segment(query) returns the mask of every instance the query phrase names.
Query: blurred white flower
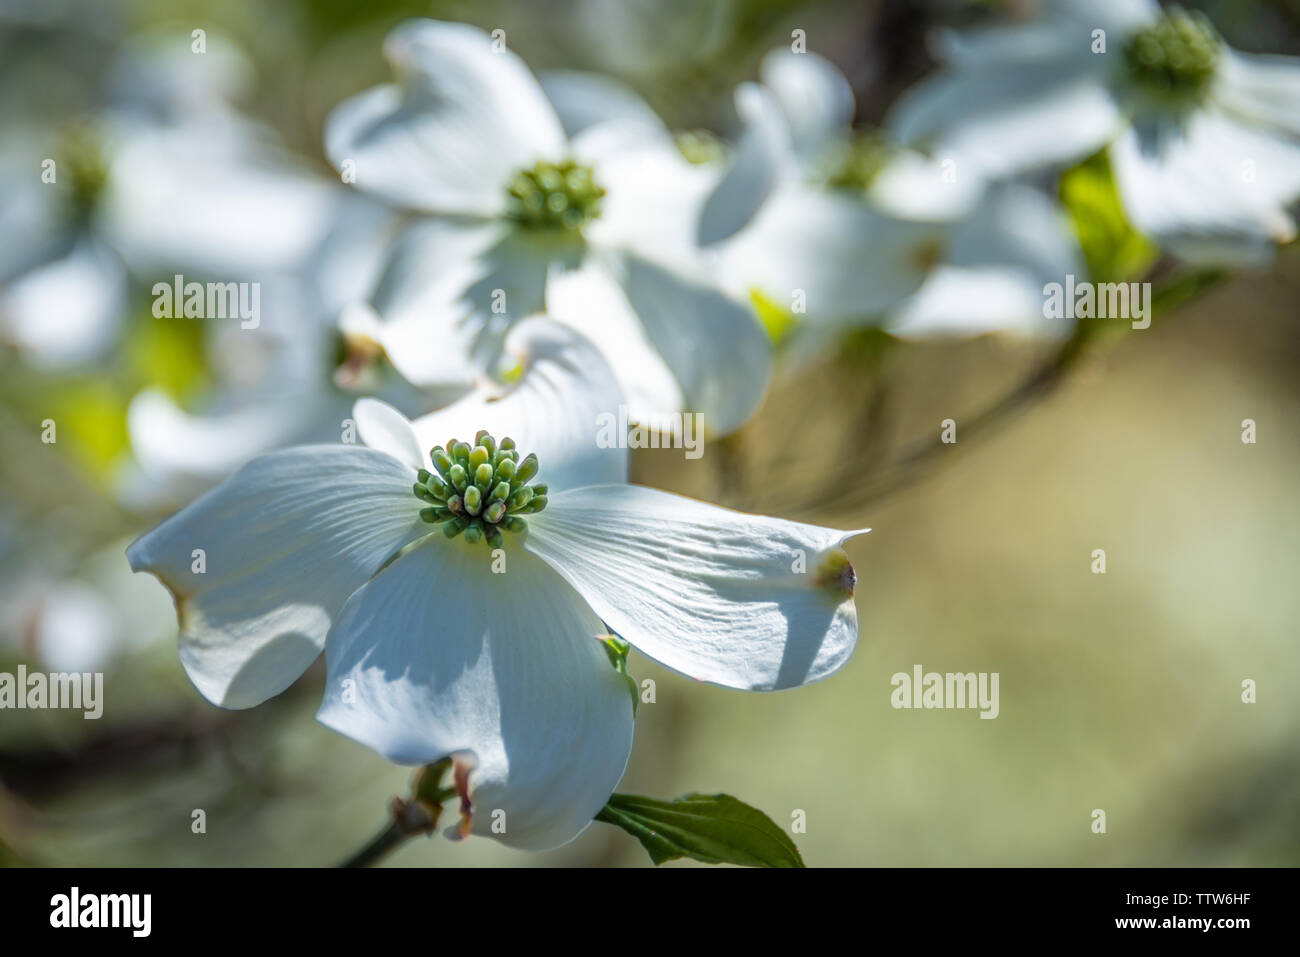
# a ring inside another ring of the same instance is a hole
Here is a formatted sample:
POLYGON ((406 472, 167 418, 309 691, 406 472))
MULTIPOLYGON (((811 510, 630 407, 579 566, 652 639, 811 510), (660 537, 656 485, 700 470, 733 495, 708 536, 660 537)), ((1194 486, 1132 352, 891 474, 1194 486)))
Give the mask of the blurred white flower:
POLYGON ((78 562, 72 570, 56 569, 54 560, 30 561, 28 567, 0 590, 0 651, 56 671, 87 672, 108 670, 120 655, 152 646, 174 633, 172 604, 166 592, 157 583, 133 574, 123 554, 124 542, 116 541, 78 562))
POLYGON ((1064 336, 1072 330, 1072 320, 1047 318, 1044 311, 1043 286, 1050 282, 1062 282, 1067 275, 1087 276, 1087 270, 1077 242, 1057 204, 1039 189, 1015 183, 991 184, 967 216, 952 224, 936 247, 934 264, 918 290, 894 307, 885 328, 899 336, 974 335, 998 330, 1026 336, 1064 336))
POLYGON ((176 595, 185 669, 206 698, 227 708, 251 707, 284 690, 325 649, 329 676, 319 720, 399 763, 423 764, 468 751, 475 757, 468 781, 475 808, 471 830, 517 847, 540 849, 565 843, 583 830, 617 785, 631 750, 634 711, 626 679, 613 668, 604 643, 610 629, 646 655, 692 678, 742 690, 777 690, 822 679, 846 663, 856 643, 855 576, 840 546, 855 533, 742 514, 625 483, 626 451, 594 448, 592 409, 612 409, 622 401, 614 377, 592 345, 565 327, 541 318, 520 324, 513 338, 527 351, 527 369, 513 391, 493 402, 480 395, 415 425, 377 402, 360 402, 356 413, 370 448, 337 445, 294 448, 264 456, 136 542, 128 552, 133 568, 155 573, 176 595), (479 413, 516 439, 516 450, 480 431, 469 445, 422 451, 430 431, 469 428, 479 413), (192 573, 192 549, 205 549, 206 571, 192 573), (555 488, 526 484, 555 472, 555 488), (534 446, 555 459, 520 455, 534 446), (494 834, 498 811, 504 812, 505 832, 494 834))
POLYGON ((1080 250, 1055 203, 1036 189, 1015 183, 988 187, 981 178, 954 174, 944 163, 892 144, 883 134, 853 132, 854 100, 847 81, 832 64, 817 55, 778 49, 765 56, 760 68, 761 85, 746 84, 737 91, 737 108, 747 128, 727 175, 711 199, 701 220, 701 242, 712 243, 728 281, 736 291, 754 291, 814 326, 833 327, 848 323, 881 322, 896 335, 975 334, 992 330, 1014 330, 1028 334, 1064 331, 1043 318, 1042 285, 1082 271, 1080 250), (746 211, 739 197, 762 200, 746 211))
POLYGON ((601 69, 618 74, 653 74, 686 64, 707 62, 709 57, 717 54, 735 27, 735 0, 576 0, 572 24, 583 42, 584 53, 596 59, 601 69))
POLYGON ((1044 3, 1042 15, 1028 23, 944 37, 941 52, 948 66, 906 94, 894 111, 890 126, 903 141, 955 159, 960 168, 976 176, 1007 176, 1028 170, 1069 165, 1106 146, 1126 210, 1135 226, 1179 257, 1198 264, 1247 265, 1269 261, 1278 245, 1295 238, 1295 223, 1286 208, 1300 193, 1300 59, 1239 53, 1226 45, 1206 18, 1147 0, 1056 0, 1044 3))
MULTIPOLYGON (((273 138, 254 124, 238 119, 217 94, 226 80, 197 70, 209 80, 197 83, 194 70, 164 43, 145 52, 132 47, 135 72, 155 78, 155 86, 122 82, 123 96, 102 112, 55 133, 31 130, 9 138, 0 158, 0 230, 25 237, 23 243, 6 243, 0 254, 0 338, 19 349, 27 361, 38 367, 60 369, 92 363, 116 344, 132 301, 133 285, 171 279, 171 268, 223 279, 255 280, 247 271, 270 275, 296 266, 319 243, 344 192, 306 174, 274 147, 273 138), (172 111, 162 108, 159 89, 180 98, 172 111), (149 92, 148 103, 131 97, 130 90, 149 92)), ((212 35, 211 62, 222 62, 223 41, 212 35)), ((189 36, 171 40, 189 50, 189 36)))
MULTIPOLYGON (((298 258, 277 262, 252 255, 242 267, 232 261, 230 274, 259 282, 263 313, 257 328, 244 328, 238 323, 212 323, 204 332, 210 387, 184 404, 160 389, 148 389, 133 397, 127 413, 132 455, 120 465, 116 481, 118 498, 136 510, 178 506, 211 487, 255 456, 285 445, 338 439, 350 417, 354 396, 339 386, 343 377, 372 368, 340 331, 338 322, 345 305, 368 293, 378 275, 381 253, 391 235, 392 219, 389 211, 341 188, 312 182, 326 193, 328 216, 298 258), (332 382, 330 373, 341 361, 343 365, 332 382), (275 269, 257 265, 268 261, 275 269)), ((403 383, 380 379, 363 383, 410 411, 424 411, 431 401, 403 383)), ((154 265, 153 275, 170 276, 173 265, 154 265)), ((225 253, 234 260, 241 246, 225 253)))
POLYGON ((83 144, 90 136, 72 137, 83 140, 66 150, 54 148, 47 138, 31 134, 14 137, 0 156, 0 227, 7 236, 24 236, 23 243, 6 242, 0 252, 0 340, 21 350, 26 360, 37 367, 57 368, 88 362, 102 355, 114 343, 122 324, 127 300, 126 272, 120 257, 89 220, 87 206, 97 200, 104 179, 103 157, 83 144), (44 158, 66 158, 58 185, 41 183, 44 158))
POLYGON ((472 26, 413 19, 394 29, 384 44, 398 82, 370 90, 341 103, 326 121, 326 152, 346 180, 405 209, 425 214, 397 241, 390 266, 371 302, 381 318, 374 331, 398 371, 418 385, 471 383, 476 369, 495 369, 504 333, 513 322, 543 310, 594 341, 615 370, 635 416, 646 421, 687 409, 702 412, 711 431, 725 434, 752 415, 770 378, 770 345, 749 306, 724 295, 697 255, 694 238, 701 203, 716 179, 713 170, 689 164, 654 114, 630 92, 603 97, 600 82, 557 85, 553 104, 523 62, 496 40, 472 26), (592 90, 597 90, 594 112, 583 113, 592 90))
MULTIPOLYGON (((115 465, 114 492, 122 503, 138 511, 177 507, 259 454, 287 444, 338 439, 353 400, 330 383, 329 374, 339 361, 338 317, 344 305, 372 291, 396 218, 387 207, 313 173, 283 149, 274 133, 236 111, 231 101, 247 91, 252 67, 230 41, 210 32, 204 54, 194 54, 189 35, 136 37, 115 59, 103 77, 110 107, 58 138, 17 135, 0 160, 0 174, 13 189, 0 191, 0 227, 27 239, 0 249, 0 336, 19 348, 29 364, 55 370, 85 365, 106 355, 124 340, 125 324, 150 308, 146 299, 156 281, 171 287, 174 277, 257 285, 260 312, 254 325, 175 316, 177 324, 201 324, 205 388, 182 401, 160 388, 147 388, 132 399, 127 415, 131 452, 115 465), (54 182, 41 181, 45 158, 53 159, 54 182)), ((384 394, 413 412, 429 408, 413 389, 400 382, 384 394)), ((344 345, 344 362, 358 375, 368 369, 357 352, 344 345)))

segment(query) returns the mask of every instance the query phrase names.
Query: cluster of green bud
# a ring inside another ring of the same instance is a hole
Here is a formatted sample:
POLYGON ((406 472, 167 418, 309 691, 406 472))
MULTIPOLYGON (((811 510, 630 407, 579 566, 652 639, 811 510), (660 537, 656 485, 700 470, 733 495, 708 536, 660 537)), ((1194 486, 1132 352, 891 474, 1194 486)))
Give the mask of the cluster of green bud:
POLYGON ((842 152, 836 156, 837 163, 830 172, 826 182, 829 187, 865 192, 873 185, 877 177, 894 155, 894 146, 881 131, 856 131, 851 141, 842 152))
POLYGON ((1132 36, 1124 48, 1124 60, 1130 81, 1152 99, 1176 105, 1191 105, 1203 100, 1214 77, 1221 48, 1220 40, 1213 26, 1205 16, 1198 12, 1189 13, 1179 8, 1170 8, 1155 23, 1132 36))
POLYGON ((590 168, 567 160, 558 164, 540 160, 533 168, 517 173, 507 189, 509 195, 508 214, 528 229, 578 231, 600 214, 600 201, 607 191, 595 182, 590 168))
POLYGON ((528 527, 521 516, 542 511, 547 503, 547 485, 529 482, 537 476, 540 464, 532 452, 521 460, 512 439, 506 436, 498 443, 487 431, 478 431, 473 447, 454 438, 429 452, 436 474, 421 468, 413 489, 415 496, 430 506, 420 510, 420 518, 428 523, 442 526, 443 533, 450 539, 463 533, 467 542, 485 541, 493 549, 504 545, 503 530, 522 532, 528 527))

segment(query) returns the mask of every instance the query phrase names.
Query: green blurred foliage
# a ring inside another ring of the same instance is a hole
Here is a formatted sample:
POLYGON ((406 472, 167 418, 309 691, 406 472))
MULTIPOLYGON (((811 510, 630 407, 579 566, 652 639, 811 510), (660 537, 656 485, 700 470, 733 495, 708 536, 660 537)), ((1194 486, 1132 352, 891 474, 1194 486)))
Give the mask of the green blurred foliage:
POLYGON ((1142 276, 1156 261, 1159 249, 1132 226, 1123 208, 1107 152, 1103 150, 1067 171, 1061 177, 1059 189, 1060 199, 1084 255, 1091 281, 1097 283, 1130 281, 1142 276))

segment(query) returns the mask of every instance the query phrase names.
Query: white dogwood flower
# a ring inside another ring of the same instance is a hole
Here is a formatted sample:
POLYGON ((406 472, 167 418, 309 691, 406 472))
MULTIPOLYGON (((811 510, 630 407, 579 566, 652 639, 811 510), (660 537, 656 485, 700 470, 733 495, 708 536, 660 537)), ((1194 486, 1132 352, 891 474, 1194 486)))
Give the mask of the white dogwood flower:
POLYGON ((1226 45, 1204 15, 1159 6, 1154 0, 1056 0, 1042 4, 1042 15, 1028 23, 943 38, 944 69, 909 92, 897 105, 890 124, 902 140, 948 156, 976 176, 1005 176, 1036 169, 1068 165, 1106 147, 1123 201, 1133 225, 1179 256, 1194 263, 1236 265, 1268 261, 1278 244, 1295 238, 1295 225, 1286 208, 1300 193, 1300 59, 1240 53, 1226 45))
POLYGON ((477 394, 413 424, 380 402, 361 401, 355 413, 368 448, 347 445, 300 447, 263 456, 132 545, 131 566, 157 575, 175 595, 181 628, 181 659, 196 687, 216 705, 251 708, 288 687, 324 649, 328 674, 320 721, 399 763, 424 764, 471 752, 472 831, 524 848, 549 848, 576 837, 603 805, 623 774, 632 743, 633 703, 605 648, 611 630, 649 657, 691 678, 741 690, 778 690, 821 680, 845 664, 856 645, 855 576, 841 545, 855 533, 740 513, 626 483, 626 450, 596 447, 594 416, 623 402, 612 373, 592 345, 558 323, 536 318, 518 326, 528 354, 524 376, 506 395, 477 394), (427 435, 455 429, 455 435, 427 451, 427 435), (475 421, 491 422, 502 432, 466 431, 475 421))
POLYGON ((714 434, 734 430, 754 412, 770 376, 770 345, 750 306, 724 295, 695 253, 695 222, 716 174, 688 163, 665 128, 634 95, 618 116, 584 126, 568 121, 581 114, 581 103, 553 103, 522 61, 501 42, 468 25, 412 19, 391 31, 383 47, 398 81, 359 94, 337 107, 326 121, 325 150, 348 182, 422 216, 396 243, 390 267, 371 301, 382 320, 374 332, 399 371, 417 385, 469 384, 476 369, 492 369, 509 324, 542 311, 582 332, 600 347, 619 379, 635 417, 647 421, 688 409, 701 412, 714 434))
POLYGON ((953 175, 943 162, 893 144, 883 133, 853 130, 854 98, 847 81, 831 63, 817 55, 780 48, 766 55, 759 69, 760 85, 746 84, 737 91, 737 107, 748 127, 731 169, 713 196, 724 200, 702 220, 702 241, 730 236, 714 245, 724 274, 734 290, 754 291, 823 330, 851 323, 878 322, 897 335, 968 334, 1011 329, 1030 334, 1065 331, 1043 319, 1041 288, 1083 268, 1078 247, 1055 203, 1035 188, 1017 184, 992 185, 968 175, 953 175), (740 197, 762 199, 746 213, 740 197))

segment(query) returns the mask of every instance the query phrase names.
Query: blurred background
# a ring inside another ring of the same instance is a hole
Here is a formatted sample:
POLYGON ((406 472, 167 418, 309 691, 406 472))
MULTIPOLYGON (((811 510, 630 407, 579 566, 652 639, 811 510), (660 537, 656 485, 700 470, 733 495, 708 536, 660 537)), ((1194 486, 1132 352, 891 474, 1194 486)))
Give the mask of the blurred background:
MULTIPOLYGON (((873 532, 848 546, 858 573, 859 650, 846 670, 816 687, 773 695, 744 695, 678 678, 633 653, 631 673, 655 680, 656 700, 640 708, 634 754, 621 791, 657 796, 728 791, 787 826, 801 810, 808 824, 795 838, 808 865, 1300 865, 1300 656, 1295 639, 1300 610, 1300 376, 1300 256, 1290 247, 1269 270, 1212 277, 1197 294, 1168 304, 1144 332, 1119 324, 1067 354, 1059 345, 1000 336, 904 343, 872 329, 850 335, 828 352, 782 364, 759 416, 693 462, 672 451, 633 452, 633 480, 745 509, 873 532), (1000 673, 1000 715, 892 709, 890 677, 919 663, 925 670, 1000 673), (843 467, 804 487, 782 485, 783 466, 793 445, 816 448, 843 467), (941 420, 957 421, 957 444, 937 444, 941 420), (1241 703, 1242 680, 1258 682, 1258 703, 1241 703), (1257 444, 1240 440, 1245 418, 1257 422, 1257 444), (1107 574, 1091 573, 1096 548, 1106 549, 1107 574), (1106 810, 1107 833, 1092 833, 1092 811, 1106 810)), ((251 398, 302 405, 263 381, 313 381, 313 411, 279 439, 298 442, 334 428, 353 400, 335 365, 340 343, 322 319, 305 347, 230 358, 233 347, 204 324, 153 319, 145 294, 125 289, 111 342, 85 356, 13 330, 0 357, 0 670, 103 670, 106 708, 98 722, 67 711, 0 711, 0 863, 46 865, 325 865, 341 861, 384 825, 388 797, 407 791, 411 775, 314 723, 324 673, 320 664, 281 696, 250 712, 221 712, 192 690, 177 660, 171 601, 151 577, 130 575, 122 549, 225 465, 180 466, 144 444, 147 414, 215 407, 242 431, 263 428, 251 398), (44 420, 57 421, 57 443, 42 442, 44 420), (207 833, 192 833, 194 810, 206 811, 207 833)), ((347 241, 383 226, 382 215, 356 209, 320 153, 321 121, 338 100, 389 78, 379 45, 394 23, 418 14, 500 28, 529 66, 613 72, 640 92, 674 129, 736 134, 731 92, 796 27, 851 80, 861 124, 877 124, 899 92, 933 67, 925 38, 933 27, 975 24, 1004 4, 961 2, 781 2, 777 0, 353 3, 341 0, 0 1, 0 126, 37 143, 111 112, 108 145, 171 112, 232 133, 232 164, 247 164, 279 201, 339 212, 350 228, 303 238, 277 228, 276 211, 244 228, 285 255, 274 295, 303 296, 294 316, 324 316, 348 292, 340 262, 363 269, 347 241), (183 81, 168 73, 163 39, 202 28, 220 55, 209 76, 183 81)), ((487 841, 411 841, 389 860, 396 865, 649 865, 643 849, 622 831, 596 824, 570 846, 530 855, 487 841)), ((1200 2, 1229 42, 1241 50, 1300 53, 1300 2, 1200 2)), ((0 266, 32 253, 39 236, 0 204, 0 266)), ((162 225, 134 224, 140 257, 182 243, 162 225)), ((213 160, 210 137, 169 143, 198 168, 213 160)), ((403 389, 380 369, 366 390, 388 396, 403 389)), ((298 325, 269 333, 303 341, 298 325)))

